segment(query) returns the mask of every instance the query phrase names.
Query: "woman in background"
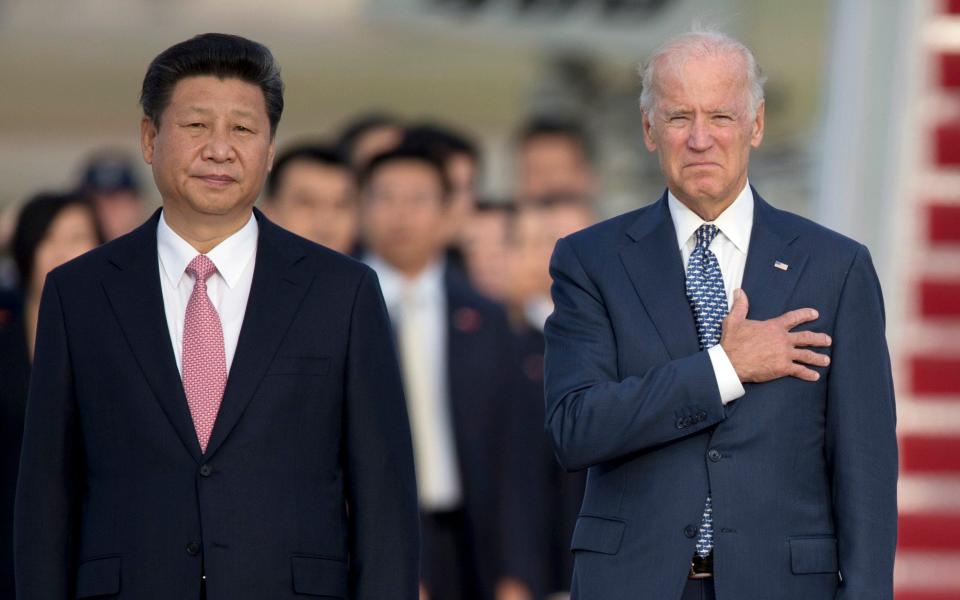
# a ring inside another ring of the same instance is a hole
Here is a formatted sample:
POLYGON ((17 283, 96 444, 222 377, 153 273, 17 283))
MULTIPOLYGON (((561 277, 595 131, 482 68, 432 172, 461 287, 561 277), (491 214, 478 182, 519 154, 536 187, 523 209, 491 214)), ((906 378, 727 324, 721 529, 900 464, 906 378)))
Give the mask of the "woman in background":
POLYGON ((13 555, 13 508, 28 386, 42 289, 47 273, 56 267, 94 248, 103 241, 90 199, 78 194, 43 193, 36 196, 26 203, 21 210, 11 243, 11 251, 18 271, 21 297, 17 308, 6 321, 0 324, 0 490, 0 598, 12 598, 14 594, 13 555))

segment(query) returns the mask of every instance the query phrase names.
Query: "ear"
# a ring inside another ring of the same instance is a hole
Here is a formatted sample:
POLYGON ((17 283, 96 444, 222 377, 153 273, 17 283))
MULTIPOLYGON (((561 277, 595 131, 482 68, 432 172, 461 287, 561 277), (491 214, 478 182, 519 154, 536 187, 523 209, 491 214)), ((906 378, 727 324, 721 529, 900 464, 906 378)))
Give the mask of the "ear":
POLYGON ((646 111, 642 111, 642 123, 644 143, 649 152, 655 152, 657 149, 657 145, 652 133, 652 124, 650 115, 646 111))
POLYGON ((752 125, 751 142, 751 146, 755 148, 759 147, 763 139, 765 123, 765 102, 761 102, 757 109, 756 117, 752 125))
POLYGON ((272 171, 275 155, 276 145, 276 141, 275 137, 272 137, 268 148, 268 159, 267 172, 272 171))
POLYGON ((154 146, 158 132, 157 128, 153 121, 148 117, 144 116, 140 125, 140 140, 141 150, 144 161, 148 164, 152 164, 154 152, 154 146))

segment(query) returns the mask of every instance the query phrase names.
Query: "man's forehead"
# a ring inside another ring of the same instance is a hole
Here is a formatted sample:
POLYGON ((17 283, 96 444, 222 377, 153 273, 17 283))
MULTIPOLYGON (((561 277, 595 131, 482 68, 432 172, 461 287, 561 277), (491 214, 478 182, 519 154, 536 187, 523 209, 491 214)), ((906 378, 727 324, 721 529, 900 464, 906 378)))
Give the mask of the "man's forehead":
POLYGON ((235 78, 220 79, 213 76, 192 76, 180 80, 174 87, 171 97, 171 104, 177 104, 179 109, 195 112, 212 112, 215 106, 220 105, 226 102, 232 104, 231 110, 238 113, 245 113, 251 116, 266 110, 266 102, 262 91, 257 85, 235 78))
POLYGON ((747 101, 749 92, 747 77, 743 71, 729 66, 725 69, 713 69, 711 65, 704 64, 692 65, 688 62, 682 70, 670 69, 658 73, 655 83, 657 89, 656 102, 659 110, 665 110, 686 108, 691 109, 695 107, 712 111, 740 110, 747 101))

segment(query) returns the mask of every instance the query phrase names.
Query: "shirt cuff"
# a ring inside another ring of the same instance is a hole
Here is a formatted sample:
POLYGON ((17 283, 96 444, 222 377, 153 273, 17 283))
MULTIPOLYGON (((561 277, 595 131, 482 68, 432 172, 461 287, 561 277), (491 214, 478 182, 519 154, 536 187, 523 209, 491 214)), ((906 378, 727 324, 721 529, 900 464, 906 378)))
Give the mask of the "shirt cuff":
POLYGON ((722 403, 725 405, 745 395, 745 391, 741 382, 732 364, 723 348, 718 344, 707 350, 714 372, 718 386, 722 403))

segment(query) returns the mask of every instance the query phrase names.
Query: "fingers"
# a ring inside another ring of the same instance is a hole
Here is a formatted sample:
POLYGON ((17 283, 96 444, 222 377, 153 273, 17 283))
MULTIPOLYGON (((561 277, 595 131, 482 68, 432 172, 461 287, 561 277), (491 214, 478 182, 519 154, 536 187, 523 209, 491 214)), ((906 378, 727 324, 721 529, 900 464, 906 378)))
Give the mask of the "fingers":
POLYGON ((804 308, 790 311, 772 320, 779 324, 787 330, 790 330, 803 323, 816 320, 819 315, 815 309, 811 308, 804 308))
POLYGON ((822 367, 827 367, 830 363, 830 357, 826 355, 810 350, 796 349, 793 353, 792 360, 796 362, 822 367))
POLYGON ((832 343, 831 337, 827 334, 809 331, 801 331, 788 334, 788 338, 791 344, 795 347, 808 347, 812 346, 821 347, 829 347, 832 343))
POLYGON ((747 298, 747 293, 738 288, 733 291, 733 306, 730 307, 730 311, 723 319, 723 329, 724 335, 731 330, 731 325, 747 320, 747 313, 750 309, 750 302, 747 298))
POLYGON ((813 382, 818 381, 820 377, 819 373, 802 365, 795 363, 793 367, 788 374, 804 381, 813 382))
POLYGON ((738 288, 734 290, 732 306, 727 316, 724 320, 726 322, 733 322, 742 321, 746 319, 749 309, 749 301, 745 292, 742 289, 738 288))

